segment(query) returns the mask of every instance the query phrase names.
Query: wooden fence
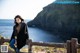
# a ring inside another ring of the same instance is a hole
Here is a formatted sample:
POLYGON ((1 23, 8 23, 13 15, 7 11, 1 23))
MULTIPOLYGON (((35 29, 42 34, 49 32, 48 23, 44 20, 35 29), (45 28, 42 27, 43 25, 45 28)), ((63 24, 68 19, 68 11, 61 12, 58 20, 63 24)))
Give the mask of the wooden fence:
MULTIPOLYGON (((26 43, 28 46, 28 53, 32 53, 32 47, 33 45, 42 46, 54 47, 59 48, 64 48, 64 46, 67 50, 67 53, 77 53, 77 49, 80 48, 80 44, 78 43, 78 39, 76 38, 72 38, 71 40, 67 40, 66 43, 50 43, 38 42, 32 42, 32 40, 30 39, 26 41, 26 43)), ((7 39, 1 38, 0 41, 0 45, 1 45, 5 42, 9 42, 9 39, 7 39)))

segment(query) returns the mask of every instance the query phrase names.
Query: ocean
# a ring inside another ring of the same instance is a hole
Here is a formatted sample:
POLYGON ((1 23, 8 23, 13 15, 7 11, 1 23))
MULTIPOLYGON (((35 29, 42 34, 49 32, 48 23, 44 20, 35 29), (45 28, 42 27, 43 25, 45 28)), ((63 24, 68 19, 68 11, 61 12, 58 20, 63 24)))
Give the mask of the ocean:
MULTIPOLYGON (((32 39, 32 41, 37 42, 64 42, 60 37, 52 34, 47 31, 37 28, 28 27, 29 40, 30 39, 32 39)), ((11 39, 9 38, 11 37, 13 30, 14 20, 7 19, 9 20, 5 19, 0 19, 0 35, 4 37, 5 38, 11 39)), ((27 20, 25 20, 25 23, 27 23, 27 20)))

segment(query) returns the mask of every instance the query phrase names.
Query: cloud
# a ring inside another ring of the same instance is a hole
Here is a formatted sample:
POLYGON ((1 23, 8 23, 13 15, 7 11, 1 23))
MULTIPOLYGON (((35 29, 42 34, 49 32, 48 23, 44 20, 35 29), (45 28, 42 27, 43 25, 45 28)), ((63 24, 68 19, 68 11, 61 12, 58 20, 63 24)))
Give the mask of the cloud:
POLYGON ((25 19, 32 19, 41 11, 43 7, 53 2, 55 0, 2 0, 4 1, 0 2, 1 6, 0 4, 0 18, 3 19, 1 18, 6 19, 13 19, 17 14, 20 15, 25 19))

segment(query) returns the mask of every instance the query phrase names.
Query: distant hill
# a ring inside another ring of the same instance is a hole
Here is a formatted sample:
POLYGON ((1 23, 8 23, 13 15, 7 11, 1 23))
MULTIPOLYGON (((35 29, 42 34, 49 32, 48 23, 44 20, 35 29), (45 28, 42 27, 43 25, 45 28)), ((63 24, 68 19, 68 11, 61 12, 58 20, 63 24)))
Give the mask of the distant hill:
MULTIPOLYGON (((49 31, 50 32, 54 33, 54 34, 58 34, 61 35, 62 38, 64 38, 64 39, 69 39, 73 37, 76 37, 80 39, 79 35, 80 36, 80 3, 75 3, 75 2, 71 3, 71 4, 65 3, 64 5, 63 3, 57 3, 58 2, 58 0, 48 5, 49 5, 43 8, 43 10, 42 11, 38 13, 38 15, 32 21, 28 22, 28 26, 31 26, 32 27, 33 26, 42 28, 49 31)), ((76 0, 77 1, 79 2, 78 0, 76 0)), ((75 0, 72 1, 75 1, 75 0)), ((65 0, 66 1, 66 0, 65 0)))

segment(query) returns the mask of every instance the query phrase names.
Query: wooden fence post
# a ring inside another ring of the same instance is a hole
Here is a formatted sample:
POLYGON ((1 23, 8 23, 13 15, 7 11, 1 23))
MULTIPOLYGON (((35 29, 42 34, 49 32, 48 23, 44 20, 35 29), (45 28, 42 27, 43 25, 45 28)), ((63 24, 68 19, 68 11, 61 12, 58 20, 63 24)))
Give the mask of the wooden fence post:
POLYGON ((72 53, 77 53, 77 51, 78 43, 77 45, 78 41, 77 38, 72 38, 71 41, 71 45, 72 53))
POLYGON ((28 43, 28 53, 32 53, 32 40, 30 39, 28 43))
POLYGON ((2 37, 1 37, 0 44, 1 46, 4 42, 4 38, 2 37))
POLYGON ((67 47, 67 53, 71 53, 71 41, 69 40, 68 39, 66 43, 67 47))

